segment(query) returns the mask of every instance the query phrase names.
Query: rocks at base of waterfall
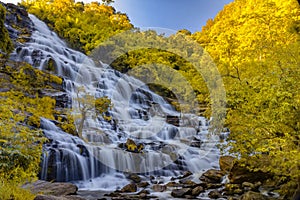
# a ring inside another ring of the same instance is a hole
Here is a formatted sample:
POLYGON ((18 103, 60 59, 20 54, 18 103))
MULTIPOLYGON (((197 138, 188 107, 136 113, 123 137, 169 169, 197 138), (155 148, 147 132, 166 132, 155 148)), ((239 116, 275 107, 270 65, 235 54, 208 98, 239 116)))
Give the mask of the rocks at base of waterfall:
POLYGON ((214 191, 210 191, 208 194, 208 195, 211 199, 215 199, 222 198, 222 197, 221 193, 217 190, 212 190, 214 191))
POLYGON ((137 185, 135 183, 131 183, 127 185, 122 188, 119 192, 126 193, 136 192, 137 190, 137 185))
POLYGON ((136 194, 126 194, 115 191, 115 192, 108 194, 103 195, 105 196, 109 196, 111 199, 116 200, 132 200, 149 199, 157 199, 158 197, 151 195, 150 196, 150 192, 147 190, 143 190, 141 191, 136 194))
POLYGON ((171 180, 182 179, 183 179, 193 174, 191 173, 193 172, 187 171, 185 171, 182 176, 174 177, 171 178, 171 180))
POLYGON ((140 188, 144 188, 150 185, 148 182, 141 182, 136 185, 140 188))
POLYGON ((135 183, 140 183, 141 181, 141 177, 136 174, 131 173, 126 177, 131 180, 135 183))
POLYGON ((231 156, 221 156, 219 159, 219 164, 221 171, 223 171, 227 173, 229 173, 232 168, 234 164, 234 161, 237 159, 231 156))
POLYGON ((182 188, 180 189, 173 189, 171 193, 172 197, 179 198, 184 197, 186 195, 190 195, 192 193, 192 189, 190 188, 182 188))
POLYGON ((156 192, 164 192, 167 188, 167 186, 158 184, 154 184, 152 187, 152 190, 156 192))
POLYGON ((65 196, 57 197, 59 196, 45 195, 38 195, 33 199, 36 200, 85 200, 85 198, 80 197, 73 195, 65 196))
POLYGON ((191 195, 193 196, 197 196, 201 193, 204 192, 204 188, 202 186, 198 186, 194 188, 193 187, 191 195))
POLYGON ((34 194, 42 193, 45 195, 61 196, 68 195, 74 195, 78 191, 78 187, 75 185, 70 183, 56 182, 53 183, 41 180, 36 181, 36 182, 24 185, 24 187, 30 189, 34 194))
POLYGON ((211 170, 207 170, 205 173, 204 172, 200 178, 201 181, 209 183, 221 183, 222 180, 225 174, 223 171, 214 169, 209 169, 211 170))
POLYGON ((228 178, 229 178, 230 183, 243 184, 241 183, 246 182, 255 183, 259 181, 263 183, 264 182, 268 179, 272 177, 272 175, 268 173, 260 171, 256 171, 256 172, 251 171, 245 167, 240 165, 238 162, 235 162, 235 163, 230 171, 228 178))
POLYGON ((240 200, 266 200, 267 198, 266 196, 262 195, 263 194, 256 192, 251 191, 247 192, 240 197, 240 200))

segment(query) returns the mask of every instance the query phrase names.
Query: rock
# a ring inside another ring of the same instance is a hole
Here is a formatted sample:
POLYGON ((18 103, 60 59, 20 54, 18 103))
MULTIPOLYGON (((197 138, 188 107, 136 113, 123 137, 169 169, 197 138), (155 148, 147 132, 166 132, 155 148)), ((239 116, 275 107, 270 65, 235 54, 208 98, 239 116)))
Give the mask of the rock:
POLYGON ((180 180, 179 183, 183 184, 183 185, 188 187, 198 185, 196 183, 190 180, 183 180, 185 181, 180 180))
POLYGON ((223 187, 224 184, 216 183, 208 183, 204 186, 207 186, 204 188, 209 189, 214 189, 223 187))
POLYGON ((241 166, 236 162, 232 168, 228 177, 230 181, 230 183, 242 184, 243 182, 247 182, 254 183, 260 181, 260 182, 264 182, 268 179, 272 177, 271 174, 266 173, 261 171, 253 172, 252 172, 245 167, 241 166))
POLYGON ((50 195, 38 195, 33 199, 36 200, 85 200, 84 198, 76 196, 63 196, 59 197, 50 195))
POLYGON ((168 187, 178 187, 182 186, 182 184, 174 182, 175 181, 170 181, 172 182, 169 182, 165 185, 168 187))
POLYGON ((187 177, 193 174, 191 173, 193 172, 187 171, 185 171, 183 175, 178 177, 172 177, 171 180, 182 179, 187 177))
POLYGON ((136 185, 141 188, 145 188, 145 187, 149 186, 149 183, 147 182, 141 182, 136 185))
POLYGON ((267 198, 263 195, 259 193, 251 191, 248 191, 248 192, 241 196, 240 200, 266 200, 267 198))
POLYGON ((141 181, 141 177, 136 174, 129 174, 128 179, 129 179, 135 182, 136 183, 140 183, 141 181))
POLYGON ((215 190, 210 192, 209 191, 208 195, 210 198, 215 199, 222 198, 222 196, 218 190, 215 190))
POLYGON ((41 193, 45 195, 60 196, 71 195, 76 194, 76 193, 78 189, 76 185, 69 183, 64 183, 56 182, 52 183, 45 181, 39 180, 35 182, 30 184, 25 185, 24 188, 27 188, 31 190, 34 194, 41 193))
POLYGON ((178 116, 174 116, 168 115, 166 117, 166 122, 175 126, 179 127, 180 125, 180 120, 178 116))
POLYGON ((244 182, 243 181, 242 186, 244 189, 244 190, 249 191, 254 191, 258 192, 258 190, 261 184, 260 182, 255 183, 255 184, 248 182, 244 182))
POLYGON ((176 189, 172 190, 171 194, 172 196, 177 198, 184 197, 186 195, 191 194, 192 190, 191 188, 183 188, 181 189, 176 189))
POLYGON ((209 170, 202 174, 202 176, 200 178, 201 181, 211 183, 221 183, 222 179, 225 174, 223 171, 212 169, 209 170))
POLYGON ((136 144, 132 139, 128 138, 124 146, 125 146, 126 150, 132 152, 138 153, 142 151, 144 149, 144 145, 142 144, 136 144))
POLYGON ((237 194, 236 192, 237 190, 241 190, 241 188, 240 184, 233 184, 227 183, 229 184, 225 184, 225 186, 223 190, 224 192, 224 194, 228 195, 232 195, 237 194))
POLYGON ((158 192, 162 192, 166 190, 168 188, 164 185, 162 185, 156 184, 152 186, 153 191, 158 192))
POLYGON ((235 159, 234 157, 230 156, 221 156, 219 160, 219 163, 221 171, 223 171, 229 173, 233 166, 235 159))
POLYGON ((135 183, 131 183, 123 187, 120 191, 121 192, 136 192, 137 190, 137 185, 135 183))
POLYGON ((204 192, 204 188, 200 186, 198 186, 194 188, 193 187, 191 195, 193 196, 197 196, 202 192, 204 192))

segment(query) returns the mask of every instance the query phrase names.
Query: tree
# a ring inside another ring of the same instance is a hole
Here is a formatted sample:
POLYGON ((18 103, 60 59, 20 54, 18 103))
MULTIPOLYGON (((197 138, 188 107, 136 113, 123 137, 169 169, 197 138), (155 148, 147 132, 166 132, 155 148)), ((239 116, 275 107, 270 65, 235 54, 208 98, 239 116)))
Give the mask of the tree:
POLYGON ((284 1, 274 0, 270 1, 254 0, 249 1, 237 0, 228 5, 217 15, 213 21, 210 20, 201 33, 196 33, 192 36, 200 42, 215 60, 224 79, 227 96, 227 111, 226 124, 230 129, 228 148, 230 152, 238 156, 244 164, 249 166, 253 170, 262 170, 274 174, 279 182, 284 180, 289 182, 281 187, 281 193, 291 197, 294 188, 290 186, 299 183, 299 167, 300 159, 299 148, 300 112, 299 102, 300 92, 296 87, 300 79, 299 66, 300 61, 299 52, 299 45, 297 41, 297 34, 291 32, 292 25, 297 24, 299 16, 299 6, 296 1, 284 1))
POLYGON ((106 112, 112 107, 111 101, 107 97, 97 98, 97 99, 91 94, 87 92, 86 92, 84 87, 79 87, 76 92, 76 98, 72 99, 77 103, 76 107, 72 109, 76 112, 79 111, 79 113, 77 114, 72 115, 75 116, 75 121, 78 121, 78 126, 77 130, 78 136, 84 140, 86 139, 83 136, 83 130, 85 121, 90 117, 95 118, 100 116, 104 118, 106 120, 110 120, 110 117, 106 116, 106 112))

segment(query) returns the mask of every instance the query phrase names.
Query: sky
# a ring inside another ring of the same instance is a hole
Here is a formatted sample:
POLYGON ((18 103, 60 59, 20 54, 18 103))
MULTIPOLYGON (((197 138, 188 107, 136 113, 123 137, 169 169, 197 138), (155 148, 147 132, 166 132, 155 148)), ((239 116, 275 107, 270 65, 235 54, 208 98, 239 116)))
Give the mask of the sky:
MULTIPOLYGON (((111 4, 116 8, 116 10, 127 14, 132 23, 136 27, 143 28, 147 28, 151 27, 165 29, 170 29, 175 32, 181 29, 186 29, 192 32, 200 31, 205 24, 209 18, 213 18, 223 8, 225 4, 232 2, 234 0, 115 0, 115 3, 111 4)), ((18 0, 0 0, 5 3, 12 3, 17 4, 18 0)), ((91 1, 90 0, 78 0, 86 3, 91 1)))
POLYGON ((182 29, 186 29, 192 32, 200 31, 205 24, 208 19, 213 17, 227 4, 234 0, 115 0, 115 4, 111 4, 119 11, 126 13, 134 26, 139 27, 157 27, 167 29, 171 29, 176 31, 182 29))

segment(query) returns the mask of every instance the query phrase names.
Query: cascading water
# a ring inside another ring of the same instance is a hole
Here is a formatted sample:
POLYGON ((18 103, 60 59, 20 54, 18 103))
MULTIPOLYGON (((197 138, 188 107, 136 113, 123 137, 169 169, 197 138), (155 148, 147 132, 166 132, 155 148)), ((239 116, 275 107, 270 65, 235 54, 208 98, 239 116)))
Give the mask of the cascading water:
POLYGON ((80 188, 112 190, 122 186, 128 183, 125 176, 122 172, 137 173, 147 176, 152 175, 168 177, 177 176, 188 170, 194 173, 200 173, 207 169, 218 166, 218 157, 219 153, 214 143, 207 139, 208 129, 208 123, 206 119, 192 114, 183 114, 179 113, 161 97, 152 92, 145 84, 134 78, 111 69, 107 64, 96 66, 92 60, 80 52, 70 49, 54 32, 50 31, 46 25, 31 14, 30 18, 34 24, 36 31, 33 32, 31 40, 22 47, 15 50, 11 58, 18 61, 25 61, 42 70, 51 70, 64 79, 65 88, 71 98, 69 107, 76 107, 76 88, 83 86, 87 92, 93 94, 96 98, 106 96, 111 99, 113 107, 109 114, 113 120, 107 121, 100 117, 88 116, 84 123, 83 135, 86 141, 66 133, 60 129, 50 120, 42 119, 41 123, 45 136, 49 138, 51 142, 44 145, 44 152, 42 156, 42 166, 41 179, 61 181, 74 181, 80 188), (135 153, 126 151, 122 146, 128 138, 144 145, 143 153, 135 153), (180 121, 175 123, 170 122, 170 118, 180 121), (51 69, 49 68, 51 62, 51 69))

